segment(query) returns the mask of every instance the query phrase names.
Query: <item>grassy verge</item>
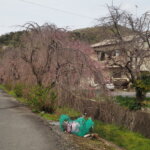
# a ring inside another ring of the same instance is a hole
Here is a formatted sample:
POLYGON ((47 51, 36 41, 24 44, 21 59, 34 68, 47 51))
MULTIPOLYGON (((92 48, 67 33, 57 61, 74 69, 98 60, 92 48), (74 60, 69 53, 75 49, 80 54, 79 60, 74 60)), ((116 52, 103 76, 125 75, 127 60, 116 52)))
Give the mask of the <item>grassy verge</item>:
POLYGON ((99 121, 95 121, 95 125, 94 132, 98 133, 100 136, 109 141, 111 141, 121 147, 125 148, 127 150, 149 150, 150 148, 150 139, 148 139, 137 133, 132 132, 124 128, 116 126, 117 125, 112 125, 103 123, 99 121))
MULTIPOLYGON (((139 108, 136 98, 132 97, 127 97, 117 96, 115 99, 116 102, 122 106, 129 108, 131 110, 138 110, 139 108)), ((143 106, 142 107, 150 108, 150 98, 144 98, 146 99, 142 102, 143 106)))
POLYGON ((40 112, 39 115, 46 119, 47 120, 58 121, 60 116, 60 115, 65 114, 66 114, 72 118, 76 118, 82 115, 81 114, 81 113, 71 108, 65 107, 58 107, 55 112, 55 113, 52 114, 40 112))
MULTIPOLYGON (((17 92, 13 89, 11 88, 9 89, 3 85, 0 85, 0 89, 1 89, 7 92, 8 94, 13 96, 14 97, 20 102, 29 106, 32 110, 32 111, 36 113, 42 117, 48 120, 57 121, 59 120, 60 115, 65 114, 66 114, 72 118, 76 118, 82 115, 81 114, 81 113, 71 108, 65 107, 56 107, 55 111, 52 113, 48 113, 44 111, 41 111, 37 108, 36 103, 37 102, 31 103, 28 99, 21 96, 17 96, 17 94, 15 93, 19 93, 21 92, 17 92)), ((34 95, 34 93, 31 94, 34 95)))
POLYGON ((5 92, 6 90, 6 89, 4 85, 0 84, 0 89, 4 90, 5 92))
MULTIPOLYGON (((116 125, 105 124, 99 121, 95 121, 94 132, 99 134, 100 136, 101 137, 116 144, 117 145, 126 149, 127 150, 149 150, 150 148, 150 139, 148 139, 144 137, 139 134, 135 133, 121 127, 115 126, 116 125)), ((66 114, 73 118, 80 116, 81 114, 75 110, 67 107, 57 107, 53 113, 47 113, 44 111, 39 111, 36 106, 34 108, 34 103, 30 103, 28 99, 24 98, 21 96, 17 97, 16 93, 17 92, 10 88, 9 91, 5 86, 1 85, 0 84, 0 88, 4 90, 9 94, 16 97, 17 100, 21 102, 30 106, 33 112, 35 112, 42 117, 48 120, 57 121, 58 121, 60 115, 62 114, 66 114)), ((33 95, 35 94, 33 93, 32 93, 33 95)), ((36 98, 35 100, 37 100, 36 98)))

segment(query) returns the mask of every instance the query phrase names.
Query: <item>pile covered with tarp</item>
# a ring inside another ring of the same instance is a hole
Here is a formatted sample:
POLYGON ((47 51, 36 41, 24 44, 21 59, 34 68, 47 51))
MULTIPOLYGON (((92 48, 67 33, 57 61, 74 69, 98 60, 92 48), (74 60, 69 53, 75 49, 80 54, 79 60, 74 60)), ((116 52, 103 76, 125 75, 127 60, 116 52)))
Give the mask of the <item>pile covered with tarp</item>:
POLYGON ((71 118, 67 115, 61 115, 59 120, 60 124, 60 127, 62 131, 66 131, 66 132, 74 134, 78 136, 84 136, 90 132, 94 125, 94 123, 91 118, 85 119, 87 118, 81 117, 80 117, 75 120, 71 120, 71 118))

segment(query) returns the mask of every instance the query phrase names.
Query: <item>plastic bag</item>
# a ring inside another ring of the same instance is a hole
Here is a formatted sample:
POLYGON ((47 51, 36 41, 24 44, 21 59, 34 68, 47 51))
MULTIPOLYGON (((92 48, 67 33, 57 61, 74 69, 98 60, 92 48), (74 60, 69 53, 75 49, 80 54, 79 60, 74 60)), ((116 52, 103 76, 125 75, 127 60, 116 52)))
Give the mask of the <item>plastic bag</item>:
POLYGON ((86 119, 83 117, 78 118, 75 120, 71 120, 69 116, 67 115, 61 115, 59 121, 60 123, 60 127, 62 131, 68 131, 66 132, 74 134, 78 136, 83 136, 89 133, 91 129, 94 125, 94 123, 91 118, 86 119))

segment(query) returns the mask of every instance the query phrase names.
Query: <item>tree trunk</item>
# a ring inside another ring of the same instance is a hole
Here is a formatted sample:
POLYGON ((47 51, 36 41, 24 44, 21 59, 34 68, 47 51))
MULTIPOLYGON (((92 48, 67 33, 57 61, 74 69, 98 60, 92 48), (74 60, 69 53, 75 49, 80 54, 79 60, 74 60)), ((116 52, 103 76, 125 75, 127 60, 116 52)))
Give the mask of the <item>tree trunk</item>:
POLYGON ((134 88, 136 89, 136 96, 137 102, 140 107, 142 106, 142 101, 145 99, 146 95, 146 93, 140 88, 138 87, 134 88))
POLYGON ((41 79, 37 79, 37 84, 40 86, 42 86, 42 82, 41 79))

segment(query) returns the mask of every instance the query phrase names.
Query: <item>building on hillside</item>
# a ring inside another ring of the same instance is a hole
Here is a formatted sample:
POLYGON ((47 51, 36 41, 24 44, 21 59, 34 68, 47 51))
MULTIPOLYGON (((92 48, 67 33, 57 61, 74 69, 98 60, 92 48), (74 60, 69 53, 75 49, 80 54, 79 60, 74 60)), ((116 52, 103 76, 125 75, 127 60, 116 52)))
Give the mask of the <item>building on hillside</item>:
MULTIPOLYGON (((92 45, 90 46, 93 48, 97 55, 97 60, 102 62, 103 63, 107 64, 107 69, 108 67, 109 71, 112 81, 115 85, 117 88, 117 85, 120 89, 120 86, 126 88, 127 88, 129 81, 128 77, 126 75, 126 69, 121 68, 116 65, 110 65, 112 60, 112 58, 116 60, 122 58, 123 58, 120 48, 120 46, 118 40, 112 39, 108 39, 92 45)), ((129 36, 123 37, 123 40, 126 46, 130 48, 132 45, 132 40, 136 37, 131 35, 129 36)), ((150 56, 147 60, 146 58, 145 61, 143 65, 141 66, 140 71, 146 71, 150 72, 150 56)), ((147 47, 146 45, 145 43, 145 47, 147 47)))

